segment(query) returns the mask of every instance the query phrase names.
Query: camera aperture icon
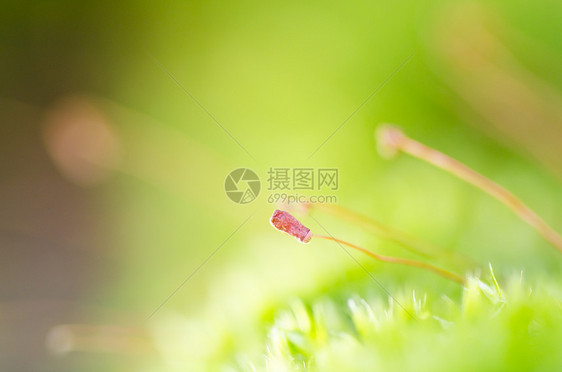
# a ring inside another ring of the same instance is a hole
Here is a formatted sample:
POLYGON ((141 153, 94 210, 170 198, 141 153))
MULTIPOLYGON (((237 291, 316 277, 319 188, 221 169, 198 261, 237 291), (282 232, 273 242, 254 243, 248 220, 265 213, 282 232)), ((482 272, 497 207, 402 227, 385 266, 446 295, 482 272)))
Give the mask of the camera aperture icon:
POLYGON ((259 177, 255 172, 247 168, 238 168, 229 173, 225 181, 225 192, 230 199, 236 203, 241 204, 248 204, 255 200, 259 194, 261 186, 259 177))

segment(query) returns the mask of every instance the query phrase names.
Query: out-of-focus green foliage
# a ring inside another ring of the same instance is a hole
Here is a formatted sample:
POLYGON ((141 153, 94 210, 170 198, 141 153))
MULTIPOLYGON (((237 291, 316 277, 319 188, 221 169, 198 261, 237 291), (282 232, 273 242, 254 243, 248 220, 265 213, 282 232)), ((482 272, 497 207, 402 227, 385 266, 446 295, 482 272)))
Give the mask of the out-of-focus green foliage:
POLYGON ((518 277, 509 278, 506 293, 471 276, 464 292, 461 304, 456 304, 446 297, 438 299, 416 298, 416 294, 402 300, 415 320, 403 315, 404 311, 396 306, 356 297, 348 299, 347 304, 336 304, 330 301, 317 301, 306 308, 300 303, 277 317, 270 331, 266 359, 267 370, 280 371, 309 368, 330 371, 398 370, 403 371, 460 371, 487 370, 494 371, 527 370, 548 371, 556 369, 562 361, 557 349, 556 340, 562 329, 559 290, 542 286, 534 291, 524 285, 518 277))
MULTIPOLYGON (((557 342, 562 331, 561 305, 562 299, 560 288, 544 281, 532 287, 525 283, 522 274, 506 277, 505 288, 501 288, 493 274, 487 283, 475 276, 469 277, 460 302, 443 295, 410 293, 385 302, 381 296, 363 296, 356 294, 350 297, 320 295, 312 299, 291 301, 287 306, 276 309, 262 343, 237 348, 235 336, 231 353, 224 361, 205 360, 209 349, 199 353, 199 363, 213 369, 228 371, 290 371, 294 370, 349 371, 379 370, 404 371, 472 371, 476 369, 487 371, 507 371, 520 370, 549 371, 556 370, 562 361, 557 342)), ((208 345, 212 351, 220 340, 208 345)), ((204 332, 201 337, 209 337, 204 332)))

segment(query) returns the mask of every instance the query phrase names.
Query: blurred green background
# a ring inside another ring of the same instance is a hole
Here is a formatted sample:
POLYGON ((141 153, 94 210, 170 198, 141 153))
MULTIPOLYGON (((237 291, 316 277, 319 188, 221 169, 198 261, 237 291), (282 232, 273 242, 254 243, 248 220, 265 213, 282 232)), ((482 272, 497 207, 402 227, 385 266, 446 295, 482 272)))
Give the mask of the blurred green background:
MULTIPOLYGON (((400 125, 409 136, 463 161, 521 197, 558 231, 562 231, 562 63, 562 4, 558 2, 481 1, 223 2, 209 1, 137 2, 3 1, 0 13, 0 110, 1 114, 0 159, 0 364, 3 370, 77 371, 84 370, 192 371, 263 368, 267 333, 280 309, 316 299, 344 302, 353 295, 386 301, 387 294, 335 244, 320 241, 304 246, 273 230, 267 222, 276 205, 267 202, 266 175, 270 167, 326 167, 339 169, 337 203, 449 250, 463 253, 484 267, 491 262, 499 279, 523 272, 530 283, 560 283, 562 266, 560 255, 502 204, 445 172, 406 156, 384 161, 377 153, 373 131, 381 121, 400 125), (224 193, 224 180, 231 169, 250 167, 262 178, 262 190, 257 200, 246 205, 234 204, 224 193)), ((414 291, 460 301, 463 289, 429 273, 375 262, 354 254, 389 292, 400 298, 414 291)), ((383 253, 401 255, 397 247, 342 220, 317 212, 313 215, 332 235, 383 253)), ((324 231, 306 214, 301 220, 315 232, 324 231)))

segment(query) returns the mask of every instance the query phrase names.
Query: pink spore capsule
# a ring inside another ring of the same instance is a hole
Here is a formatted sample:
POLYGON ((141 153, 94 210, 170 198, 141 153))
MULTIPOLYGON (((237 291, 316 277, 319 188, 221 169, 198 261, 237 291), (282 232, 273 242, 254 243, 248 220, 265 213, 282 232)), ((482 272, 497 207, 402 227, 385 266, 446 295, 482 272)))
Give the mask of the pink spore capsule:
POLYGON ((290 235, 294 237, 298 240, 303 243, 309 243, 313 235, 309 229, 300 223, 297 219, 287 212, 279 210, 275 210, 270 220, 271 225, 277 229, 290 235))

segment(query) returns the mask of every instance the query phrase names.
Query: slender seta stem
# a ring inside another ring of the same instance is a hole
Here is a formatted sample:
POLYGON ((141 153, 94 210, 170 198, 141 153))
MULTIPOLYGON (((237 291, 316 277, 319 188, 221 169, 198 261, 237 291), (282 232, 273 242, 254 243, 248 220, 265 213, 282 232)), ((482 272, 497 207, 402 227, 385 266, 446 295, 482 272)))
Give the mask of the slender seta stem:
POLYGON ((330 240, 347 246, 360 251, 380 261, 400 264, 425 269, 431 271, 448 279, 456 282, 460 284, 464 284, 463 278, 455 274, 425 262, 402 258, 379 255, 360 247, 345 241, 334 238, 330 236, 317 235, 313 233, 299 221, 288 212, 280 210, 275 210, 270 220, 271 225, 276 229, 292 236, 302 243, 307 244, 315 237, 321 239, 330 240))
POLYGON ((546 240, 562 253, 562 237, 532 210, 513 194, 504 188, 479 173, 456 160, 442 153, 412 139, 406 136, 399 128, 388 125, 384 125, 377 129, 377 136, 380 150, 383 155, 392 155, 398 151, 404 152, 427 162, 447 171, 473 185, 492 196, 510 208, 524 221, 531 226, 546 240))
POLYGON ((381 238, 394 242, 411 252, 426 257, 432 257, 438 255, 438 249, 428 243, 421 241, 393 228, 373 219, 343 207, 332 204, 307 204, 307 209, 315 209, 342 218, 351 222, 357 223, 370 229, 373 233, 381 238))
POLYGON ((327 236, 314 234, 313 237, 332 241, 349 247, 362 252, 382 262, 394 263, 419 268, 424 269, 435 273, 445 278, 460 284, 464 286, 464 279, 456 274, 425 262, 408 259, 404 258, 387 256, 380 255, 356 245, 330 236, 327 236))
POLYGON ((480 266, 473 259, 457 252, 451 251, 444 252, 443 249, 431 243, 413 237, 408 234, 361 214, 341 206, 333 204, 304 204, 306 210, 318 210, 346 220, 364 227, 380 238, 396 243, 407 250, 415 254, 428 258, 434 258, 443 263, 452 264, 457 267, 470 268, 474 268, 480 266))

